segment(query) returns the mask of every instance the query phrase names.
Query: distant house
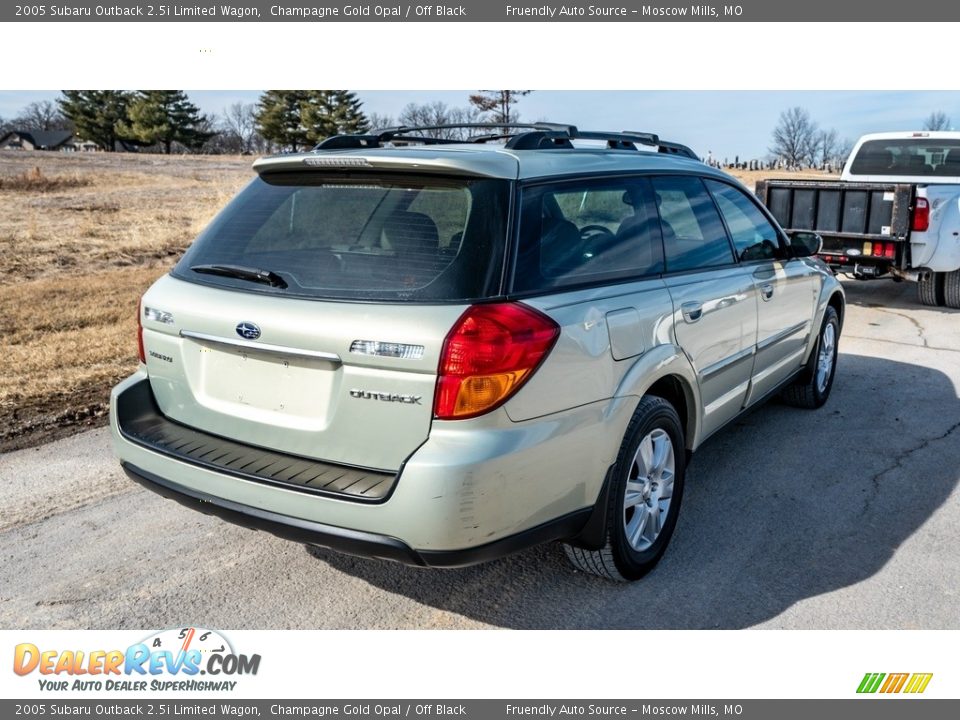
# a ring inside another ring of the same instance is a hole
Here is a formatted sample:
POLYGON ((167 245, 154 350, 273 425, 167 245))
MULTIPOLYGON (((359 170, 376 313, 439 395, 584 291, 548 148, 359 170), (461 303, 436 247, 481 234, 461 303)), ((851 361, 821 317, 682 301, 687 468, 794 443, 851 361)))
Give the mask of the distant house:
POLYGON ((0 136, 0 150, 7 149, 38 150, 72 151, 81 150, 88 151, 97 149, 96 144, 76 139, 70 130, 35 131, 15 130, 0 136))

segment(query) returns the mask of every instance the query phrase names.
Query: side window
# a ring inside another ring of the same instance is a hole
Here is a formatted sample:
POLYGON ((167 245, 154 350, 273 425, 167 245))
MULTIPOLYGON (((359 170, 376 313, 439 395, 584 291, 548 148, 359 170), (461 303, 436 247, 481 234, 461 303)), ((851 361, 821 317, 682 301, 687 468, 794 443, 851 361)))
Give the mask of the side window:
POLYGON ((700 269, 730 264, 734 262, 732 250, 723 224, 710 195, 699 178, 685 176, 653 178, 653 184, 663 237, 667 272, 673 272, 700 269))
POLYGON ((774 259, 778 254, 778 238, 776 230, 754 203, 739 190, 725 183, 707 179, 706 184, 714 195, 726 223, 740 260, 744 261, 774 259))
POLYGON ((513 285, 515 291, 539 290, 597 281, 624 279, 662 273, 663 269, 662 249, 648 181, 637 178, 595 180, 534 186, 523 190, 519 243, 513 285))

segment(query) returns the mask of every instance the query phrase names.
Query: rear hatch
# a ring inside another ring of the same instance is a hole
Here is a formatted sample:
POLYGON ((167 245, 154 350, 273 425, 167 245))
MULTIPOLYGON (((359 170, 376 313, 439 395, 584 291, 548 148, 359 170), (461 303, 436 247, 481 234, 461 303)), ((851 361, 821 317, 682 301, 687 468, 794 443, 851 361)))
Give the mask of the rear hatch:
POLYGON ((394 471, 429 435, 439 359, 444 339, 468 304, 500 293, 511 183, 502 179, 368 172, 285 171, 265 173, 251 183, 211 224, 172 271, 149 290, 142 300, 143 338, 151 386, 159 408, 170 419, 208 433, 269 450, 354 466, 394 471))

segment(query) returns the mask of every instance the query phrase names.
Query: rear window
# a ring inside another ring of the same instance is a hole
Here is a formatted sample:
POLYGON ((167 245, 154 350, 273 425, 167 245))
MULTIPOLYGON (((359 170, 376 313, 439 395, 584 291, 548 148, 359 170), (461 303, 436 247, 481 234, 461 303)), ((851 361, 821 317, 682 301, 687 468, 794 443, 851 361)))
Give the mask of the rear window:
POLYGON ((174 269, 174 276, 191 281, 265 293, 329 299, 416 301, 460 301, 487 297, 499 292, 509 204, 510 183, 504 180, 355 174, 336 176, 297 172, 263 174, 242 191, 198 238, 174 269), (251 269, 275 280, 269 283, 228 276, 223 268, 249 276, 251 269))
POLYGON ((853 175, 873 175, 951 177, 960 176, 960 140, 954 140, 926 138, 873 140, 863 143, 853 160, 849 172, 853 175))

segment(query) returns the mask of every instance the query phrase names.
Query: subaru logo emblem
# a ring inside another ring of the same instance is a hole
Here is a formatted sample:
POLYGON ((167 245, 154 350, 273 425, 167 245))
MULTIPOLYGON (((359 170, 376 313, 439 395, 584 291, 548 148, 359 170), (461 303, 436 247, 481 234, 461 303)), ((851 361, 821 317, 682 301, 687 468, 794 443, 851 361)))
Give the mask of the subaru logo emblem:
POLYGON ((243 339, 254 340, 259 338, 261 334, 261 330, 256 324, 249 322, 241 322, 236 327, 236 331, 243 339))

